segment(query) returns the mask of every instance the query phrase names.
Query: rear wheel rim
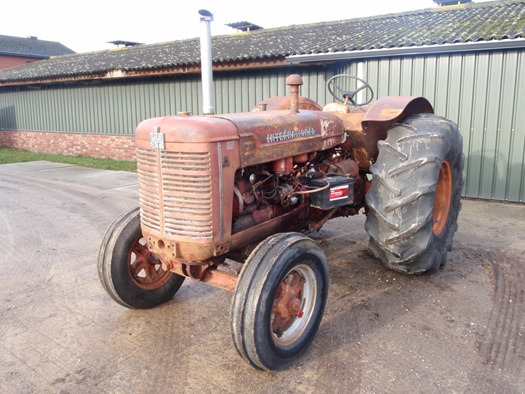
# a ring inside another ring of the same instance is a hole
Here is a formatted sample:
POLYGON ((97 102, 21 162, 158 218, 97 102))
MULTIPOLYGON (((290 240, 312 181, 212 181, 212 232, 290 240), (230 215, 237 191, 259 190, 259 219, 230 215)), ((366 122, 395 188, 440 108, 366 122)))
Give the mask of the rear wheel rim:
POLYGON ((444 161, 440 169, 435 195, 433 211, 433 232, 436 236, 440 236, 443 232, 446 226, 451 207, 452 193, 453 188, 452 179, 452 169, 448 161, 444 161))

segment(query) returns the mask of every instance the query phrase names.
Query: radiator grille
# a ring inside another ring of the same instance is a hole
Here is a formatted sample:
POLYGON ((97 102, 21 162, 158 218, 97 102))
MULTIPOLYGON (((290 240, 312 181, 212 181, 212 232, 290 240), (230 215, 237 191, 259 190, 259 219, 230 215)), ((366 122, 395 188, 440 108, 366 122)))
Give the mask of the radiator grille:
POLYGON ((175 237, 211 239, 213 235, 212 220, 212 182, 210 158, 209 152, 199 152, 195 153, 159 151, 138 149, 138 167, 139 195, 142 225, 158 233, 175 237))

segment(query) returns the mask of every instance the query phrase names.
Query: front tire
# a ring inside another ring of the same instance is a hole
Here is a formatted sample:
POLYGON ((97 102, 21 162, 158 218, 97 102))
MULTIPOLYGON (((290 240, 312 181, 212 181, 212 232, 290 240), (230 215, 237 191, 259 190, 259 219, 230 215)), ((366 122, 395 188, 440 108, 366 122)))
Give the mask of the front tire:
POLYGON ((305 352, 311 343, 319 327, 325 308, 329 282, 327 261, 323 251, 314 241, 305 236, 295 233, 281 233, 268 238, 260 244, 251 254, 245 264, 238 280, 231 307, 232 334, 234 344, 240 356, 257 369, 269 371, 278 371, 286 368, 305 352))
POLYGON ((178 290, 184 281, 184 277, 162 269, 161 262, 148 249, 140 227, 140 215, 139 208, 135 208, 119 216, 110 226, 105 234, 99 251, 98 264, 98 274, 102 285, 110 297, 121 305, 129 308, 146 309, 155 307, 170 300, 178 290))
POLYGON ((406 273, 421 273, 427 271, 435 272, 445 265, 447 252, 451 250, 453 237, 457 229, 457 219, 461 206, 461 192, 463 181, 464 156, 462 152, 462 138, 453 122, 433 114, 419 114, 406 119, 403 123, 392 126, 385 141, 378 141, 379 153, 376 163, 370 167, 373 177, 371 188, 365 197, 369 210, 365 226, 370 238, 369 248, 372 253, 391 269, 406 273))

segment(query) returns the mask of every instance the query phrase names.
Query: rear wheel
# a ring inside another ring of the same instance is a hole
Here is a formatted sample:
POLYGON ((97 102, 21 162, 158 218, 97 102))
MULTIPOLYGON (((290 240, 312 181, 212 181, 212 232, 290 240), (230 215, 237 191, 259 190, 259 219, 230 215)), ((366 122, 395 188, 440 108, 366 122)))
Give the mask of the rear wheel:
POLYGON ((370 238, 369 248, 374 255, 383 261, 389 268, 406 273, 419 273, 427 271, 436 271, 446 263, 447 252, 451 250, 453 237, 457 227, 457 219, 461 204, 460 198, 463 181, 464 156, 462 152, 462 138, 455 124, 447 119, 431 114, 419 114, 406 119, 403 123, 394 125, 389 131, 387 139, 378 143, 379 153, 376 163, 370 167, 373 177, 371 188, 366 196, 366 201, 370 209, 365 226, 370 238))
POLYGON ((233 340, 238 353, 248 362, 256 368, 269 371, 277 371, 286 368, 305 352, 316 334, 324 312, 328 290, 328 265, 322 249, 312 240, 300 234, 294 233, 284 233, 272 236, 262 242, 251 254, 245 264, 238 280, 232 303, 231 311, 233 340))
POLYGON ((100 248, 98 260, 98 272, 101 283, 108 294, 118 303, 129 308, 148 309, 159 305, 171 299, 183 283, 184 277, 162 269, 162 263, 150 252, 142 235, 140 220, 139 208, 135 208, 123 214, 112 223, 106 232, 100 248))

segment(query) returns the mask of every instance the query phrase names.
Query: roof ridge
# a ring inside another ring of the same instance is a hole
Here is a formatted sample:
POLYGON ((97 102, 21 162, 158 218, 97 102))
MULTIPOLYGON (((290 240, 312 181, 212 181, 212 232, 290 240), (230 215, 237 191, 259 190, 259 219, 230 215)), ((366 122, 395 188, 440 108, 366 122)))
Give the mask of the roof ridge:
POLYGON ((447 12, 468 8, 482 8, 506 5, 514 3, 518 4, 521 3, 525 4, 525 0, 492 0, 494 1, 479 3, 468 3, 457 5, 433 7, 387 14, 367 16, 353 18, 341 19, 326 21, 313 22, 304 24, 295 24, 270 28, 265 28, 252 31, 240 32, 218 35, 211 37, 223 37, 240 36, 262 34, 269 31, 286 30, 290 30, 298 28, 303 28, 323 26, 341 24, 345 24, 351 22, 388 19, 394 17, 405 16, 430 12, 447 12))
POLYGON ((244 36, 249 35, 264 34, 269 31, 287 30, 291 30, 299 28, 305 28, 332 25, 341 24, 346 24, 350 22, 390 18, 393 16, 397 16, 407 14, 407 15, 427 12, 433 9, 432 7, 423 9, 408 11, 397 13, 392 13, 380 15, 368 16, 354 18, 342 19, 327 21, 314 22, 303 24, 294 24, 285 26, 281 26, 269 28, 265 28, 252 31, 240 32, 218 35, 211 37, 221 37, 244 36))

